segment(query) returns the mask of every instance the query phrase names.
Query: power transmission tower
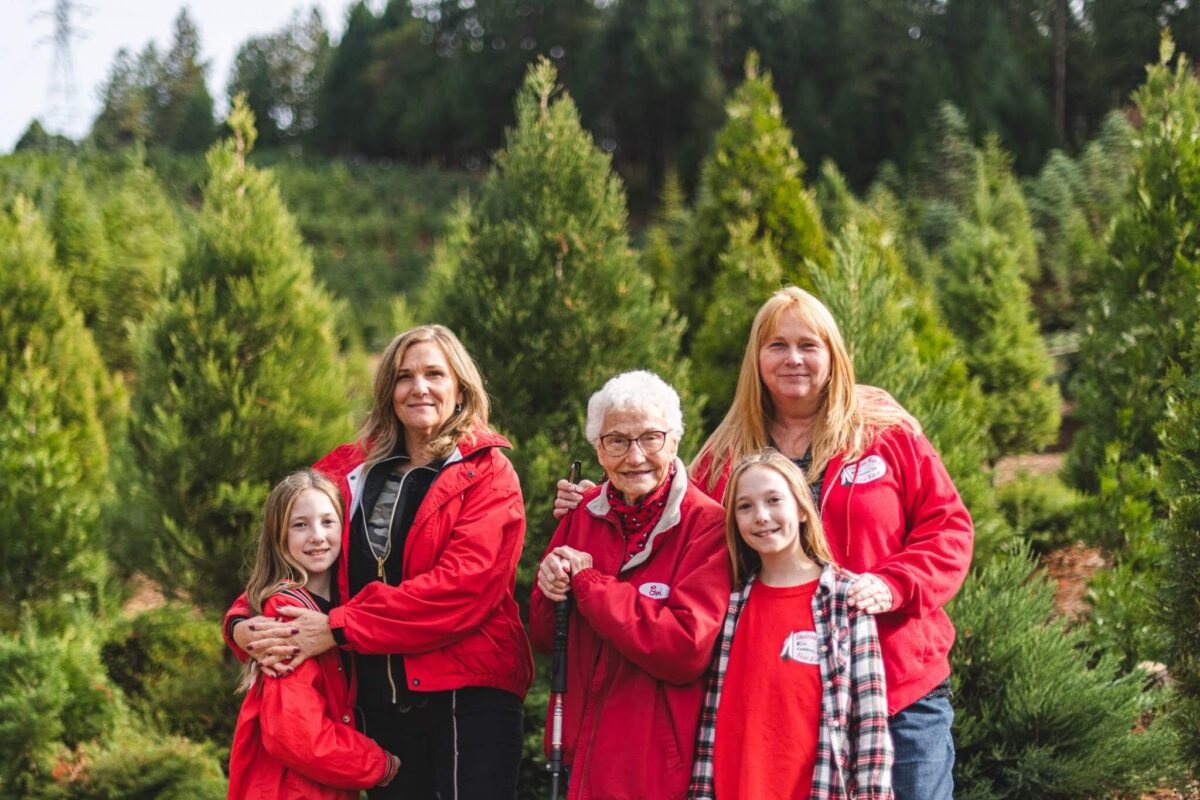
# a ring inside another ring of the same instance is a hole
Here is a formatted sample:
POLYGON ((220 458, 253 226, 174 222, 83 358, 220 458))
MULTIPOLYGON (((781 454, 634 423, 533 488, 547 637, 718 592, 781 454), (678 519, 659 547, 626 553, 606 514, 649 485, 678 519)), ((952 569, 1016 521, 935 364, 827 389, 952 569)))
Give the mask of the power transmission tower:
POLYGON ((53 0, 52 10, 40 12, 37 18, 51 18, 54 29, 53 36, 42 38, 41 43, 52 42, 54 47, 51 80, 48 97, 47 120, 47 130, 70 137, 74 132, 74 124, 78 118, 80 109, 77 104, 77 90, 73 68, 72 47, 74 40, 82 38, 84 32, 77 24, 77 20, 90 14, 92 9, 74 0, 53 0))

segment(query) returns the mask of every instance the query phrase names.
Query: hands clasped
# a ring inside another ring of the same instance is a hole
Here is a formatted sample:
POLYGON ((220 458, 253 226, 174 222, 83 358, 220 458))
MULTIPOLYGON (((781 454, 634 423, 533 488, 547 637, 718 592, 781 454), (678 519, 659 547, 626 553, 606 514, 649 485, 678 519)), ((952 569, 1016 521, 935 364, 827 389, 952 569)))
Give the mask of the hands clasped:
POLYGON ((537 578, 538 589, 551 601, 558 602, 566 599, 570 586, 571 576, 593 566, 591 554, 566 546, 558 546, 546 555, 538 569, 537 578))
POLYGON ((281 617, 256 616, 237 624, 232 632, 235 642, 251 656, 265 673, 277 677, 288 674, 306 660, 337 645, 330 630, 328 616, 317 611, 293 606, 285 606, 278 609, 281 617))

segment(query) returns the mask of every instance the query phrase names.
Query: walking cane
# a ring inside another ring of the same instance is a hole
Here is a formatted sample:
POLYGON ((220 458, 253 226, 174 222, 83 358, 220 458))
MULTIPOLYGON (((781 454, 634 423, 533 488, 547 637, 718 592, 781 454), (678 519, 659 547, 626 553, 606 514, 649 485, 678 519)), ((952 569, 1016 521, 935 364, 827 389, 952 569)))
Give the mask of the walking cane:
MULTIPOLYGON (((567 638, 571 599, 569 594, 567 599, 555 603, 555 634, 551 678, 552 706, 551 752, 547 768, 551 776, 551 800, 558 800, 559 794, 560 782, 565 772, 562 761, 563 752, 562 731, 564 711, 563 702, 567 687, 567 638)), ((569 474, 568 481, 573 484, 577 483, 582 463, 577 459, 572 465, 569 474)))

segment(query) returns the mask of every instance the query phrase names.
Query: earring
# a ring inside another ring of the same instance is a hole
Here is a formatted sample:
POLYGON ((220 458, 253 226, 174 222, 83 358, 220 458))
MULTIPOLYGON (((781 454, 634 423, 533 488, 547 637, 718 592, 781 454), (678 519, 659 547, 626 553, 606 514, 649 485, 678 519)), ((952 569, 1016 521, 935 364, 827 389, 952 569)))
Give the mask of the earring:
POLYGON ((461 413, 463 409, 463 404, 460 402, 456 404, 455 409, 455 413, 461 413))

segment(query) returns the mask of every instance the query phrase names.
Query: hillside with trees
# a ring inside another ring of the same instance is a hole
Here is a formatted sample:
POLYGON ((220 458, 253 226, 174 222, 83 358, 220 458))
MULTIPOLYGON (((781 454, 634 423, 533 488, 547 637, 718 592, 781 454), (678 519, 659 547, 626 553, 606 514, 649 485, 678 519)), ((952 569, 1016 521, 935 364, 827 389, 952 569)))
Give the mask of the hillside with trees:
MULTIPOLYGON (((922 420, 977 525, 973 570, 952 605, 957 797, 975 798, 1197 797, 1200 768, 1200 471, 1200 248, 1195 220, 1200 202, 1200 4, 1111 0, 1068 2, 684 0, 389 2, 352 4, 337 42, 316 10, 299 10, 284 27, 242 44, 227 87, 209 87, 204 45, 185 10, 168 44, 116 55, 89 136, 75 143, 32 123, 14 153, 0 156, 0 459, 0 505, 20 534, 0 539, 0 795, 45 800, 126 797, 223 798, 238 667, 219 639, 219 615, 243 584, 261 502, 273 481, 352 435, 366 410, 372 362, 397 330, 435 320, 454 328, 480 365, 522 482, 529 526, 516 592, 523 601, 552 528, 553 483, 576 457, 597 477, 582 427, 588 395, 619 369, 651 368, 675 384, 685 403, 687 459, 727 408, 753 312, 778 285, 799 284, 823 298, 841 324, 860 381, 884 388, 922 420), (1045 566, 1081 550, 1097 559, 1072 610, 1058 600, 1045 566)), ((544 679, 527 700, 522 797, 542 796, 544 679)))

